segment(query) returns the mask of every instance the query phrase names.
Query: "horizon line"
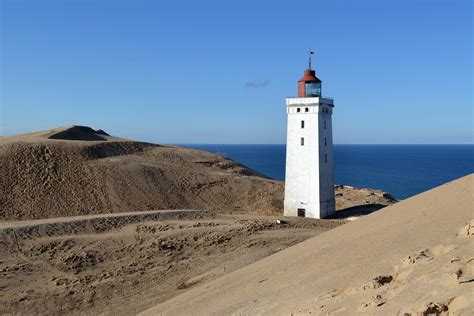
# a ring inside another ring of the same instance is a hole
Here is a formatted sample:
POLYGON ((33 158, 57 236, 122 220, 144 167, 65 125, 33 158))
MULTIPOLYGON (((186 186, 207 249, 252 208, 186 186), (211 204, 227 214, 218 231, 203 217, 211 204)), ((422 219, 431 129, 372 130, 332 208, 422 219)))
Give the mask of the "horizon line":
MULTIPOLYGON (((392 145, 415 146, 424 146, 435 145, 450 146, 469 145, 473 147, 474 143, 336 143, 338 144, 333 144, 334 146, 339 145, 392 145)), ((165 143, 168 145, 287 145, 284 143, 165 143)))

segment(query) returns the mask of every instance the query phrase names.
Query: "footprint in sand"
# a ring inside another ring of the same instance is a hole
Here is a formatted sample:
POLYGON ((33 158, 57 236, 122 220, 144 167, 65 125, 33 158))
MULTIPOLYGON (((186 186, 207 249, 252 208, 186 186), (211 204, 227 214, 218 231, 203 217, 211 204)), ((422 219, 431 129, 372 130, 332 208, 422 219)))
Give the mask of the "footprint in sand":
POLYGON ((363 290, 374 289, 380 288, 381 287, 393 281, 393 276, 391 275, 380 275, 373 279, 372 281, 365 284, 362 287, 363 290))
POLYGON ((434 254, 431 253, 430 249, 425 249, 413 255, 410 255, 399 264, 394 267, 395 272, 394 273, 394 279, 397 281, 402 281, 406 280, 409 275, 411 274, 414 269, 415 265, 421 262, 425 262, 430 261, 434 259, 434 254))
POLYGON ((433 260, 440 255, 443 255, 448 253, 455 249, 456 247, 452 245, 447 246, 443 245, 439 245, 422 250, 415 254, 409 256, 398 265, 395 266, 395 281, 402 281, 406 279, 411 273, 413 271, 417 264, 423 264, 433 260))
POLYGON ((450 313, 455 313, 459 311, 461 311, 467 308, 471 303, 471 302, 474 298, 474 294, 471 294, 470 297, 462 295, 454 298, 450 301, 448 305, 448 309, 450 313))
POLYGON ((408 258, 403 261, 402 264, 402 265, 407 266, 417 263, 421 261, 429 261, 434 259, 434 257, 432 253, 431 253, 429 249, 424 249, 426 250, 423 250, 414 255, 408 256, 408 258))
POLYGON ((470 258, 457 272, 456 270, 457 279, 459 284, 474 282, 474 258, 470 258))
POLYGON ((462 311, 469 306, 471 301, 474 297, 474 293, 469 295, 463 295, 451 298, 444 301, 438 302, 431 302, 423 305, 410 312, 405 312, 399 313, 404 316, 427 315, 450 315, 452 314, 457 315, 457 312, 462 311))
MULTIPOLYGON (((394 274, 380 275, 360 287, 335 290, 319 297, 320 309, 325 309, 336 301, 340 302, 345 300, 356 299, 361 295, 366 297, 366 301, 359 305, 358 312, 367 313, 370 309, 379 307, 386 304, 390 299, 411 282, 410 275, 415 270, 422 269, 418 272, 423 271, 422 266, 429 264, 438 264, 442 262, 447 262, 443 268, 447 279, 447 284, 454 286, 461 285, 467 283, 474 282, 474 258, 465 259, 462 256, 448 255, 460 247, 456 242, 455 245, 444 245, 442 244, 429 248, 420 251, 407 257, 398 264, 394 266, 394 274), (363 292, 371 294, 371 290, 378 290, 369 300, 363 292)), ((428 315, 433 314, 440 315, 461 310, 469 306, 469 302, 474 298, 474 294, 471 296, 461 296, 453 297, 445 301, 431 302, 424 303, 417 308, 410 309, 400 315, 428 315)), ((474 236, 474 221, 472 221, 459 230, 457 236, 462 237, 474 236)), ((417 275, 418 281, 431 280, 433 274, 426 274, 417 275)), ((440 270, 435 273, 439 274, 440 270)))
POLYGON ((474 219, 473 219, 459 230, 457 236, 463 238, 474 236, 474 219))
MULTIPOLYGON (((451 259, 450 262, 455 268, 454 277, 454 281, 451 283, 460 284, 474 282, 474 257, 472 257, 465 259, 459 256, 451 259)), ((461 238, 466 238, 474 236, 474 220, 472 220, 465 225, 458 231, 457 236, 461 238)), ((469 241, 470 243, 473 241, 469 241)))
POLYGON ((385 304, 386 302, 382 295, 378 294, 374 296, 373 296, 371 301, 364 303, 359 307, 358 311, 362 312, 366 310, 365 309, 373 307, 379 307, 385 304))

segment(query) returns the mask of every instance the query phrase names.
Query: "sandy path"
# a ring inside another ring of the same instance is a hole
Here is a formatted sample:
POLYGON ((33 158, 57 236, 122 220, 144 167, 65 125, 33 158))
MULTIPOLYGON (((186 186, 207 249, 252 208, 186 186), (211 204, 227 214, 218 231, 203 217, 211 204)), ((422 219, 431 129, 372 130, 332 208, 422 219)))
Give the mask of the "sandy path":
POLYGON ((7 221, 0 221, 0 235, 8 235, 13 231, 17 234, 27 234, 32 237, 60 235, 66 233, 63 228, 74 227, 77 234, 80 230, 82 233, 87 232, 91 233, 98 232, 103 232, 103 228, 99 229, 99 225, 105 227, 109 230, 133 223, 155 220, 165 220, 185 218, 200 218, 204 217, 206 212, 198 210, 161 210, 157 211, 130 212, 106 214, 91 215, 51 218, 35 220, 6 222, 7 221))
POLYGON ((51 224, 60 224, 85 221, 91 221, 95 220, 117 218, 117 219, 124 218, 130 220, 137 217, 137 221, 142 221, 146 219, 165 219, 185 217, 204 212, 199 210, 159 210, 157 211, 127 212, 121 213, 90 215, 76 216, 52 218, 41 219, 37 220, 19 221, 14 221, 4 222, 0 221, 0 230, 12 228, 18 228, 51 224))

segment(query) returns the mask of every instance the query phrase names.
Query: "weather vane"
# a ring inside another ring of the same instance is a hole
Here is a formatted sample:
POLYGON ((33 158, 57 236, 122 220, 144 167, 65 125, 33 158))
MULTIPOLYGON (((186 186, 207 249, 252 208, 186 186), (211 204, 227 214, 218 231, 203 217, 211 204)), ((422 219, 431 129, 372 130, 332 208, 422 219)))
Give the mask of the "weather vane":
POLYGON ((311 71, 312 67, 312 62, 311 55, 315 54, 313 53, 315 52, 311 50, 311 47, 308 51, 309 61, 309 68, 311 71))

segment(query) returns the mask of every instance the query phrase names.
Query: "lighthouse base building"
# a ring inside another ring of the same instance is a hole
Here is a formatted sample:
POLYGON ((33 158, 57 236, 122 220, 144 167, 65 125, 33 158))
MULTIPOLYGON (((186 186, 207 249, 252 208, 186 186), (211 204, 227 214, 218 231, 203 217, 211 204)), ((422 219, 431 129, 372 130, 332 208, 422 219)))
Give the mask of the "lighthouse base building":
POLYGON ((322 218, 335 214, 334 177, 332 127, 332 116, 334 105, 333 99, 321 96, 321 82, 315 75, 315 71, 311 69, 311 61, 310 66, 305 72, 303 77, 298 83, 298 97, 285 99, 288 118, 286 162, 284 216, 297 216, 315 218, 322 218))

